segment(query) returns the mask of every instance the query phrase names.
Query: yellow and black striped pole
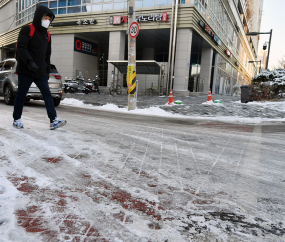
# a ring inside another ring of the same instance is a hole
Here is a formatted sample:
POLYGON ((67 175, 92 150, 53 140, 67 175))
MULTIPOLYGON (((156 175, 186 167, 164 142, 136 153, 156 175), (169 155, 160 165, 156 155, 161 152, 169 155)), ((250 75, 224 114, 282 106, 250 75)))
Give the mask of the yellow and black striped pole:
POLYGON ((134 36, 134 32, 132 30, 138 31, 138 27, 137 29, 132 29, 131 27, 132 23, 136 22, 135 15, 135 0, 128 0, 128 5, 129 9, 128 14, 128 59, 127 78, 128 94, 128 111, 136 109, 137 92, 136 91, 136 49, 136 37, 138 33, 133 37, 132 39, 131 34, 134 36))

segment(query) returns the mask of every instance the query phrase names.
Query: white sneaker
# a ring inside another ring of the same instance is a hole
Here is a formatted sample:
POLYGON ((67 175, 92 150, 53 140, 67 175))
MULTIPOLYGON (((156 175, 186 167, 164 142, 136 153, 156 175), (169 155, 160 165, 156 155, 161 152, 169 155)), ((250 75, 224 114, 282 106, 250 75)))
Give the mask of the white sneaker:
POLYGON ((67 124, 66 120, 59 120, 61 119, 56 117, 53 121, 54 122, 50 123, 50 130, 53 130, 59 127, 63 126, 67 124))
POLYGON ((16 129, 20 129, 24 128, 23 124, 21 120, 21 118, 17 120, 14 120, 13 125, 13 127, 18 128, 16 129))

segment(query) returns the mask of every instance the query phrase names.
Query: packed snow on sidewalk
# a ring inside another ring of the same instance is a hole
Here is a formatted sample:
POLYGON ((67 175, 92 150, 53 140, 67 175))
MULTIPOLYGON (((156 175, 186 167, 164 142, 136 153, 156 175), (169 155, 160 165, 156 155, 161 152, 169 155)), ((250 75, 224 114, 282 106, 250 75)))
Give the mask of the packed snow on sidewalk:
POLYGON ((275 121, 285 121, 285 100, 277 101, 256 102, 242 103, 239 101, 235 101, 227 103, 215 103, 212 105, 199 104, 183 105, 177 105, 169 106, 165 105, 161 106, 154 106, 147 108, 138 108, 134 110, 128 111, 126 107, 120 108, 116 105, 110 103, 102 106, 95 106, 91 104, 84 104, 83 101, 71 98, 65 98, 61 103, 62 105, 66 105, 78 107, 116 112, 125 113, 132 113, 142 115, 169 117, 188 118, 217 120, 230 122, 251 123, 257 123, 275 121))
MULTIPOLYGON (((118 124, 117 120, 108 115, 97 117, 82 109, 73 112, 69 109, 64 110, 68 124, 62 129, 50 131, 45 108, 32 106, 25 107, 23 114, 24 130, 18 130, 12 127, 12 107, 4 106, 0 113, 0 242, 91 241, 132 242, 144 241, 161 242, 216 241, 222 242, 259 241, 284 241, 284 178, 282 169, 284 140, 282 134, 275 133, 264 138, 258 133, 254 133, 255 125, 222 125, 223 129, 215 130, 216 126, 203 126, 189 125, 183 129, 173 123, 149 126, 145 124, 128 122, 118 124), (267 155, 261 155, 273 141, 277 147, 271 151, 279 155, 268 164, 261 158, 268 159, 267 155)), ((128 113, 127 109, 110 104, 98 108, 72 99, 65 99, 62 104, 92 109, 107 110, 128 113)), ((185 115, 168 112, 158 107, 131 111, 143 115, 157 115, 169 117, 190 118, 185 115)), ((247 107, 260 105, 274 109, 281 109, 280 103, 250 103, 247 107)), ((238 102, 231 105, 243 105, 238 102)))

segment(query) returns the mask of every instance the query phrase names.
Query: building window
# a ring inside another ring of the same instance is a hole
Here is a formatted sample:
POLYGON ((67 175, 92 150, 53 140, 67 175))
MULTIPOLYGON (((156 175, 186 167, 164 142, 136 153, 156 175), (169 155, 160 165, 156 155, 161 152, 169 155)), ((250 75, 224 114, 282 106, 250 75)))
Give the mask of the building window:
POLYGON ((59 0, 59 7, 63 7, 67 6, 66 0, 59 0))
POLYGON ((121 3, 114 3, 114 10, 124 9, 124 2, 119 2, 121 3))
POLYGON ((81 7, 68 7, 68 13, 77 13, 81 12, 81 7))
POLYGON ((155 0, 155 6, 162 6, 167 5, 167 0, 155 0))
POLYGON ((112 4, 110 3, 105 3, 107 4, 103 4, 103 11, 113 10, 112 9, 112 4))
POLYGON ((50 8, 56 8, 57 6, 57 1, 51 1, 50 4, 50 8))
POLYGON ((66 14, 66 8, 58 8, 58 14, 66 14))
POLYGON ((81 0, 68 0, 68 6, 72 6, 81 5, 81 0))
POLYGON ((41 2, 40 5, 43 6, 48 7, 48 2, 41 2))
POLYGON ((82 12, 91 12, 91 5, 85 5, 87 6, 82 6, 82 12))
POLYGON ((152 0, 143 0, 142 3, 142 7, 150 7, 154 6, 154 1, 152 0))
POLYGON ((135 8, 141 8, 142 6, 142 5, 141 1, 135 1, 135 8))
POLYGON ((57 15, 57 9, 49 9, 55 14, 53 15, 57 15))
POLYGON ((95 4, 97 5, 92 5, 92 11, 94 12, 103 10, 102 9, 102 5, 100 4, 95 4))

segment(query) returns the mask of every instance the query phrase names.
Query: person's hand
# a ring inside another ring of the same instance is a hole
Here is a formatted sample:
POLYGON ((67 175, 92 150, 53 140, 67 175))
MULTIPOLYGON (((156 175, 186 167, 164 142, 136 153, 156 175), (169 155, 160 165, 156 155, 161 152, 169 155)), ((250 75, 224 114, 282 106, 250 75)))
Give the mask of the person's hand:
POLYGON ((29 70, 35 71, 34 72, 38 70, 38 67, 34 61, 30 61, 28 65, 29 70))

